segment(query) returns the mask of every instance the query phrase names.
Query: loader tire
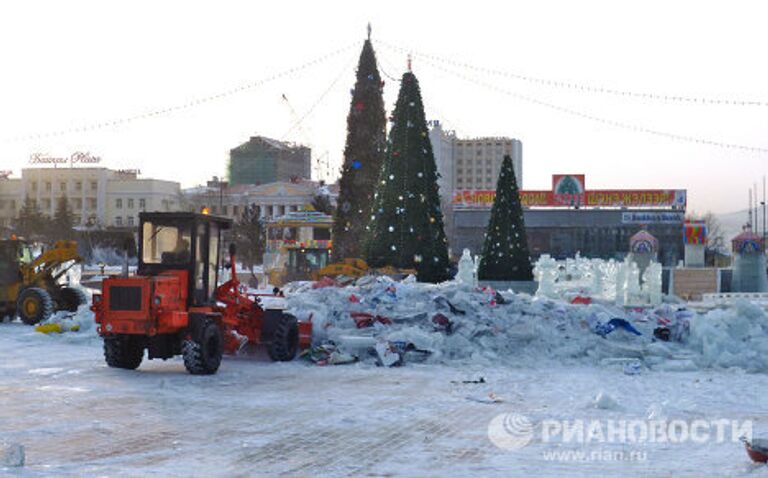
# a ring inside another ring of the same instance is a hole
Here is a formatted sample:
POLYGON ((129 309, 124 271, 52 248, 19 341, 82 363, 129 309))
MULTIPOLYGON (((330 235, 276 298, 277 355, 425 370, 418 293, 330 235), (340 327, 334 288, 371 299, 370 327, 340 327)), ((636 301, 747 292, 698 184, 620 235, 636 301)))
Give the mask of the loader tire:
POLYGON ((60 290, 60 297, 59 310, 64 310, 72 312, 76 312, 78 310, 79 306, 87 303, 87 299, 84 293, 81 289, 69 287, 65 287, 60 290))
POLYGON ((49 293, 45 289, 34 287, 23 289, 17 300, 17 305, 16 309, 19 316, 24 323, 28 325, 34 325, 50 318, 54 311, 54 303, 49 293))
POLYGON ((290 361, 294 359, 297 353, 298 347, 299 332, 297 319, 293 316, 289 314, 284 314, 276 326, 271 340, 268 345, 267 350, 269 357, 274 361, 290 361))
POLYGON ((185 340, 182 345, 182 352, 185 366, 189 373, 196 375, 210 375, 216 373, 222 361, 223 349, 223 339, 221 330, 218 324, 213 320, 209 319, 205 319, 201 325, 197 336, 185 340))
POLYGON ((126 369, 131 370, 138 368, 142 361, 144 353, 144 347, 140 337, 122 334, 115 335, 104 338, 104 354, 106 362, 109 367, 126 369))

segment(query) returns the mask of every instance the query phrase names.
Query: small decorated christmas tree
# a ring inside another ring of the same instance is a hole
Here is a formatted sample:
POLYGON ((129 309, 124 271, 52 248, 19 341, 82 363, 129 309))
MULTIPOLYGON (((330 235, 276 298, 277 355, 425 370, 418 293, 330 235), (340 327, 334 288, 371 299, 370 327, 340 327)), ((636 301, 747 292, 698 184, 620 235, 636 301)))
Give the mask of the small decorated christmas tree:
POLYGON ((512 281, 529 281, 533 280, 532 270, 526 236, 523 213, 517 184, 512 163, 510 156, 506 155, 503 160, 482 254, 477 277, 481 280, 512 281))
POLYGON ((438 175, 427 127, 419 85, 415 75, 409 71, 403 75, 398 98, 393 115, 393 123, 388 142, 387 152, 377 185, 374 204, 366 242, 366 259, 369 265, 376 267, 416 268, 418 281, 435 283, 450 279, 451 274, 437 182, 438 175))

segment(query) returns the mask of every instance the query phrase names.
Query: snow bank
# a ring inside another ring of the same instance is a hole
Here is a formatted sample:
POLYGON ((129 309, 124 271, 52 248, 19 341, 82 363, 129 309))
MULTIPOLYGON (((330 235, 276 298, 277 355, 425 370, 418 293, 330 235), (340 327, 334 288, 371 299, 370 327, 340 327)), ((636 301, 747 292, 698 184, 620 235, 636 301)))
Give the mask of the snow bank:
POLYGON ((489 365, 504 363, 529 367, 548 364, 601 364, 641 362, 635 369, 686 370, 701 367, 739 367, 749 371, 768 372, 768 345, 766 316, 758 307, 744 303, 732 310, 710 312, 704 317, 670 304, 654 309, 634 311, 616 307, 607 302, 579 305, 507 291, 497 295, 491 290, 468 289, 453 282, 436 285, 416 283, 411 280, 396 282, 386 277, 361 279, 356 286, 312 288, 312 283, 294 283, 287 287, 286 309, 301 319, 313 318, 315 344, 333 340, 343 350, 365 359, 367 349, 381 341, 404 341, 431 352, 428 362, 437 363, 460 361, 489 365), (665 341, 654 338, 654 329, 660 326, 671 327, 671 340, 665 341), (371 316, 371 326, 359 329, 353 315, 371 316), (449 320, 450 328, 436 322, 438 313, 449 320), (606 327, 611 319, 620 319, 614 327, 606 327), (604 338, 596 332, 610 330, 604 338), (629 329, 636 329, 641 335, 632 334, 629 329))
POLYGON ((702 367, 736 367, 755 372, 768 372, 768 318, 762 308, 751 302, 742 300, 735 303, 734 307, 728 309, 711 311, 692 322, 690 340, 690 345, 698 354, 695 360, 702 367))

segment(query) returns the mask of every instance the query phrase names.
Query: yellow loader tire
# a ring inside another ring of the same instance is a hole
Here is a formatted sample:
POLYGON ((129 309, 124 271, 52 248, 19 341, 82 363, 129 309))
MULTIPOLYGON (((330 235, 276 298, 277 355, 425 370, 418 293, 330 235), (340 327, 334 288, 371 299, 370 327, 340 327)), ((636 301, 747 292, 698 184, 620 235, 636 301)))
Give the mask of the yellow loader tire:
POLYGON ((23 290, 17 300, 17 314, 26 325, 34 325, 50 318, 54 310, 54 303, 49 293, 45 290, 41 288, 32 287, 23 290))

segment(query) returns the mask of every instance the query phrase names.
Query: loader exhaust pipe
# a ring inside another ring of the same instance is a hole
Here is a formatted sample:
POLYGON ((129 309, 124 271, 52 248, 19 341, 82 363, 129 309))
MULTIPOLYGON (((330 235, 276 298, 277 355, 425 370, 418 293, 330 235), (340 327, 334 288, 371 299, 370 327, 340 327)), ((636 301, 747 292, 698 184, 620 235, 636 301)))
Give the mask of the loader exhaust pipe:
POLYGON ((129 273, 129 254, 130 240, 126 239, 123 244, 123 252, 122 277, 128 277, 129 273))
POLYGON ((229 248, 230 261, 231 273, 231 279, 236 282, 237 282, 236 264, 235 260, 236 252, 236 247, 234 243, 230 243, 229 248))

